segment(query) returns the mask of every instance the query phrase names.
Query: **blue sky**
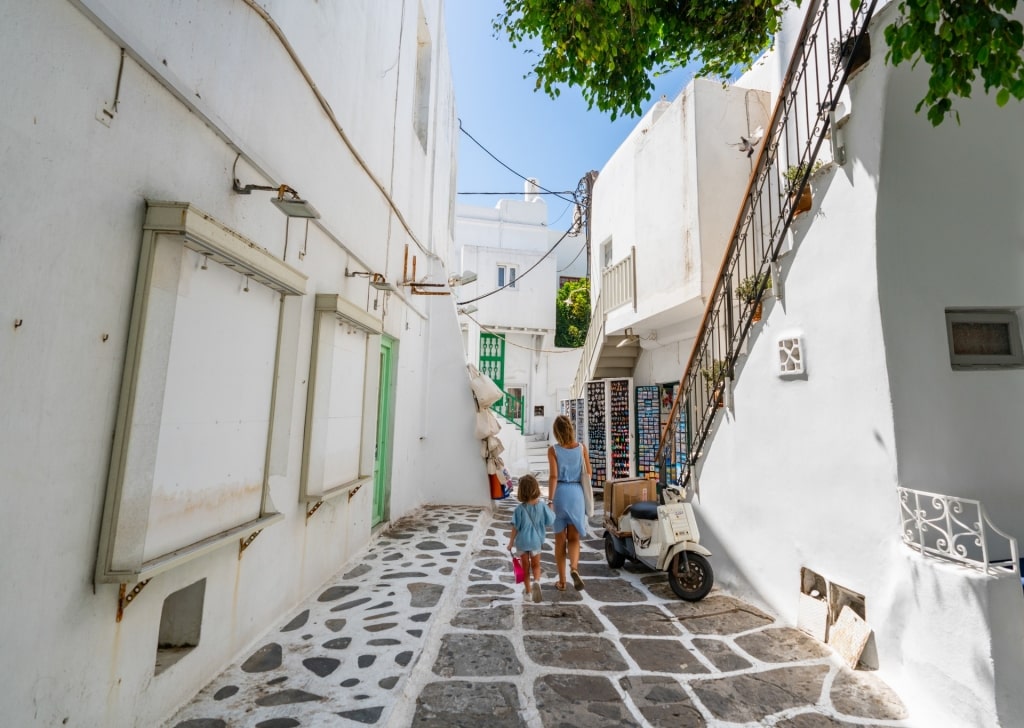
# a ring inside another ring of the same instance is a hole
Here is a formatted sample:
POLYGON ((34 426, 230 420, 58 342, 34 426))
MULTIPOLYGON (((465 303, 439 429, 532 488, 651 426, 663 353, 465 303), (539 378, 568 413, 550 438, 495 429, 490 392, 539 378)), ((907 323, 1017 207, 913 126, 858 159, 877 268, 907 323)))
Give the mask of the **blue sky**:
MULTIPOLYGON (((446 26, 455 87, 457 113, 465 130, 505 164, 525 176, 538 178, 542 186, 552 191, 575 190, 580 179, 591 169, 599 170, 637 123, 637 117, 621 117, 612 122, 609 114, 589 109, 577 89, 564 88, 557 100, 534 90, 534 77, 522 78, 531 71, 531 58, 522 47, 514 49, 504 36, 496 37, 491 24, 504 5, 500 0, 446 0, 446 26)), ((523 181, 491 158, 462 132, 459 133, 458 192, 522 192, 523 181)), ((644 105, 645 110, 663 94, 672 100, 688 82, 691 74, 682 69, 656 79, 652 99, 644 105)), ((547 196, 551 229, 566 229, 572 224, 572 212, 564 201, 547 196)), ((459 202, 490 207, 500 198, 494 196, 460 195, 459 202)))

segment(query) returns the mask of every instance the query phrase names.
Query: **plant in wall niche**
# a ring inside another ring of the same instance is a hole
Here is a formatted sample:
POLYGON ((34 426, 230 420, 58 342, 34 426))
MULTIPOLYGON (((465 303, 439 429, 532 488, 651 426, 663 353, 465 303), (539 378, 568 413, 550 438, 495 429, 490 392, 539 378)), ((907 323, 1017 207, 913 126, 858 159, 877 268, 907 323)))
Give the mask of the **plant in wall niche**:
MULTIPOLYGON (((786 190, 794 207, 794 216, 810 210, 812 202, 812 194, 809 185, 802 183, 808 166, 804 163, 787 167, 783 174, 786 190)), ((818 161, 810 169, 811 176, 823 167, 822 163, 818 161)))
POLYGON ((728 366, 725 360, 716 359, 707 367, 701 368, 701 374, 711 394, 711 401, 714 401, 717 407, 723 406, 722 392, 724 387, 725 379, 728 375, 728 366))
POLYGON ((869 34, 865 32, 859 43, 856 36, 850 37, 833 39, 829 45, 829 56, 833 67, 844 65, 848 66, 848 76, 853 74, 870 60, 871 51, 869 34))
POLYGON ((760 321, 762 314, 762 299, 766 291, 772 288, 772 282, 768 271, 762 273, 749 276, 742 281, 736 288, 736 296, 749 305, 753 306, 752 322, 760 321))

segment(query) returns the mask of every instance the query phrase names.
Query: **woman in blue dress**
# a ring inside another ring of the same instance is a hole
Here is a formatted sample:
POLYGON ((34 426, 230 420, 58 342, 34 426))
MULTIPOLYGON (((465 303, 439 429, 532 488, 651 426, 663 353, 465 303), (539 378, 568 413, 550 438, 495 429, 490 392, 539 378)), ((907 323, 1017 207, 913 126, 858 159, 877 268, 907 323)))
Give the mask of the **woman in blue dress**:
POLYGON ((578 572, 581 534, 588 532, 584 492, 581 482, 582 472, 592 473, 589 457, 586 447, 577 441, 573 423, 564 415, 558 415, 553 424, 553 433, 557 443, 548 448, 549 471, 550 475, 549 496, 555 515, 553 529, 555 536, 555 559, 558 572, 556 587, 560 590, 565 590, 565 562, 567 554, 570 564, 570 575, 575 589, 584 590, 584 583, 578 572))

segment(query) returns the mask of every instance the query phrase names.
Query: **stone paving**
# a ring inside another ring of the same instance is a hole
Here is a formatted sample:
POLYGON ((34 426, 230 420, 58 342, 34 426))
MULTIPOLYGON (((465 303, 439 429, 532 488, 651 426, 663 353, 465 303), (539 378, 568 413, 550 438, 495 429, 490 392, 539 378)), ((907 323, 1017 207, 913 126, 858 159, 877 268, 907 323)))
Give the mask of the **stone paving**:
POLYGON ((427 507, 395 523, 282 625, 268 633, 252 651, 220 675, 166 724, 166 728, 263 728, 383 726, 398 728, 539 728, 607 726, 839 728, 912 725, 899 698, 872 673, 848 670, 829 648, 797 630, 777 624, 771 616, 716 589, 700 603, 682 602, 673 595, 664 575, 629 563, 621 570, 608 569, 600 538, 585 541, 580 565, 585 591, 556 591, 551 539, 543 552, 542 604, 527 602, 514 580, 506 547, 513 501, 497 503, 494 509, 427 507))

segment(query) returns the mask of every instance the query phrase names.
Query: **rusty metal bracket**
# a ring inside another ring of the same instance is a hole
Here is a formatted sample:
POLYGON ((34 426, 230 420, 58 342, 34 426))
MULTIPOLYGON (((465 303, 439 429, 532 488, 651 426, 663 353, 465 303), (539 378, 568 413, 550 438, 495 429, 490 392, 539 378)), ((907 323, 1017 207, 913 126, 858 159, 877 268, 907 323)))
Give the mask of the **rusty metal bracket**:
POLYGON ((137 583, 130 592, 127 592, 127 584, 122 582, 119 586, 119 593, 116 620, 119 624, 122 621, 124 610, 137 596, 148 583, 151 580, 147 579, 137 583))
POLYGON ((306 516, 307 520, 313 516, 317 511, 323 505, 325 501, 321 500, 315 503, 310 510, 307 511, 306 516))
POLYGON ((261 533, 263 529, 259 529, 246 538, 244 539, 239 539, 239 549, 238 558, 240 561, 242 554, 256 538, 261 533))
POLYGON ((348 500, 350 501, 352 498, 359 490, 363 486, 363 482, 351 489, 348 493, 348 500))

